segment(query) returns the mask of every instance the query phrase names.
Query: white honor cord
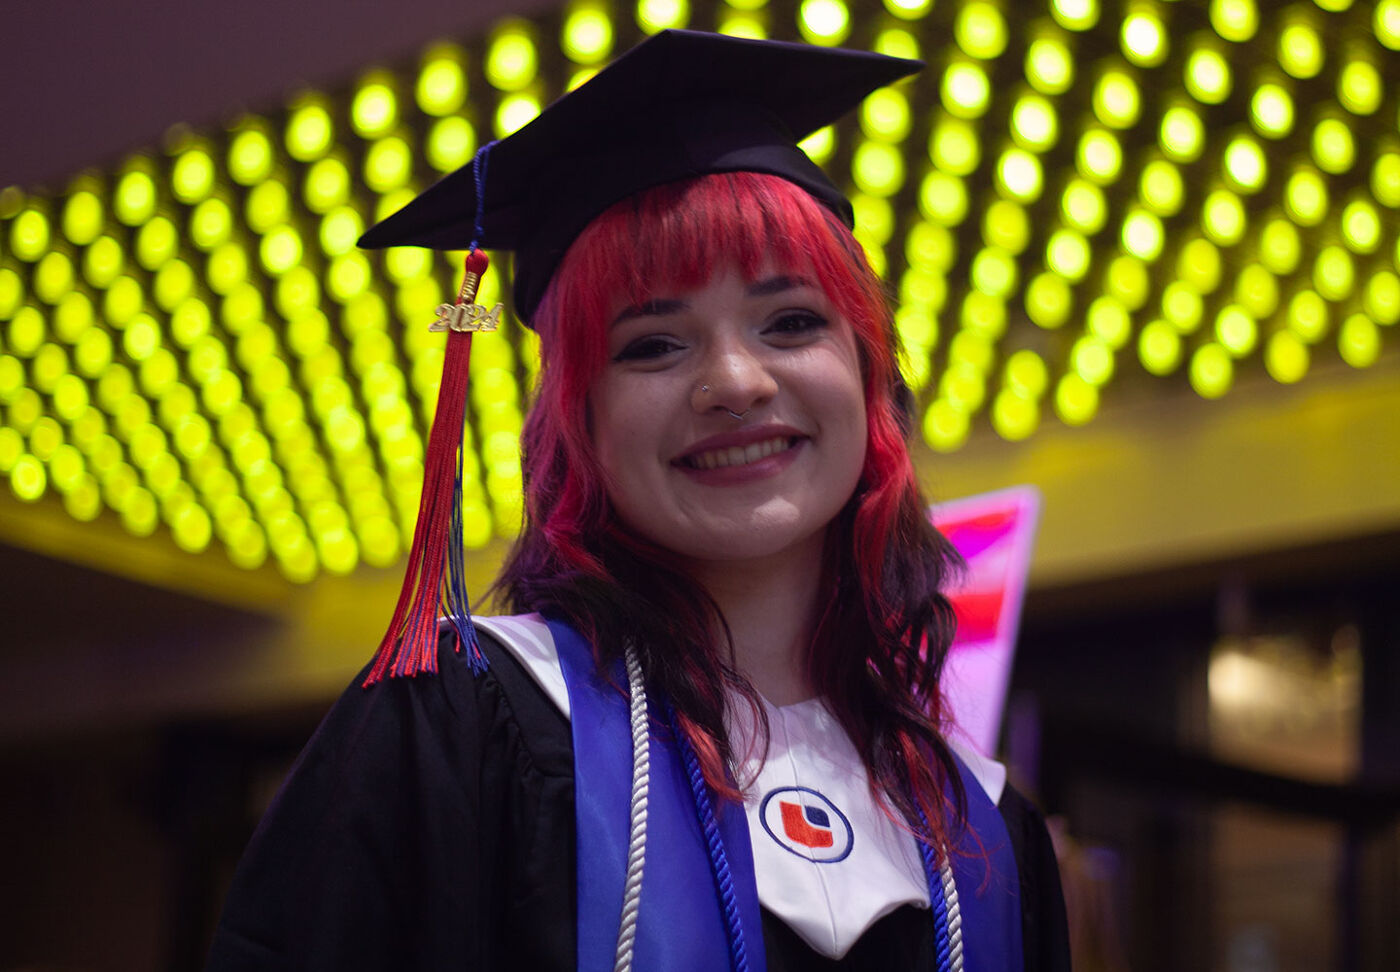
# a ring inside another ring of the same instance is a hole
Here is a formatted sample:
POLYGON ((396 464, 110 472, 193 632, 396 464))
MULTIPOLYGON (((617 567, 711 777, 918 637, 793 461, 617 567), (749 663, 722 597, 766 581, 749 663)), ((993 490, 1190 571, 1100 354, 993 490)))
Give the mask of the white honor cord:
POLYGON ((633 961, 645 856, 649 778, 649 731, 646 694, 639 660, 634 645, 628 644, 623 655, 628 678, 633 758, 633 772, 629 816, 630 834, 621 921, 615 955, 614 972, 630 972, 633 961))
POLYGON ((949 972, 963 972, 963 944, 961 932, 961 917, 958 893, 951 867, 946 858, 940 869, 940 876, 945 904, 947 926, 949 937, 949 972))

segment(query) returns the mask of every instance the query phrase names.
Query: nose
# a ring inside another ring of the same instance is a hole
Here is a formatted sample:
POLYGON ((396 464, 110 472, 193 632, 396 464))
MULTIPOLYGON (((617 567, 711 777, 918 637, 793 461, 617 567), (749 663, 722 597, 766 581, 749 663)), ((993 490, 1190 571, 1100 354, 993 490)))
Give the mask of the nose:
POLYGON ((715 347, 704 359, 698 375, 699 379, 692 394, 692 405, 697 412, 726 412, 741 417, 755 407, 770 401, 778 392, 778 381, 758 350, 748 347, 741 340, 715 347))

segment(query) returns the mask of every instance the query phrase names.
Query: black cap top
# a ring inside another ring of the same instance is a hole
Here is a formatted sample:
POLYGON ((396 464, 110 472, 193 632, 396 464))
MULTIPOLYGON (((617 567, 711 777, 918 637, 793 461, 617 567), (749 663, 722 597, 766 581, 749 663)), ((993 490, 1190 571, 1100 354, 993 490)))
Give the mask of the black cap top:
POLYGON ((781 176, 800 186, 851 225, 851 207, 841 193, 795 143, 848 112, 872 91, 920 69, 922 63, 870 53, 667 29, 639 44, 507 138, 484 149, 484 206, 477 196, 477 174, 472 163, 450 174, 364 234, 358 244, 369 249, 404 244, 459 250, 476 241, 481 248, 515 250, 515 310, 528 321, 569 245, 594 217, 624 198, 656 185, 708 173, 751 170, 781 176))

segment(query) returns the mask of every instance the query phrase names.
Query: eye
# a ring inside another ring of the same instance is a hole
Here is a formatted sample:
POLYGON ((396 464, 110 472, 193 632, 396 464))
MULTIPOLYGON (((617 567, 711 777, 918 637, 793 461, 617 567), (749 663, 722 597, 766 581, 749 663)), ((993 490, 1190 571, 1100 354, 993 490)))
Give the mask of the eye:
POLYGON ((682 345, 672 338, 662 335, 647 335, 628 341, 613 358, 614 362, 637 361, 649 361, 659 359, 675 351, 681 350, 682 345))
POLYGON ((826 317, 815 311, 804 309, 791 309, 780 312, 772 318, 763 333, 779 338, 795 339, 807 336, 826 327, 829 323, 826 317))

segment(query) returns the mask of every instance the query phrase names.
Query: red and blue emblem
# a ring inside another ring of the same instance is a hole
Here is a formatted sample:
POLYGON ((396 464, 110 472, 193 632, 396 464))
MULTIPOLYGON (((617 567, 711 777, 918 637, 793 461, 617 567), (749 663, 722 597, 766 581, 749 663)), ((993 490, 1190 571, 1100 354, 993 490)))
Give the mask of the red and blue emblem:
POLYGON ((774 841, 793 854, 816 863, 833 863, 846 859, 853 847, 853 831, 848 819, 834 803, 818 791, 805 787, 794 786, 777 788, 768 792, 761 802, 759 814, 763 828, 774 841))

